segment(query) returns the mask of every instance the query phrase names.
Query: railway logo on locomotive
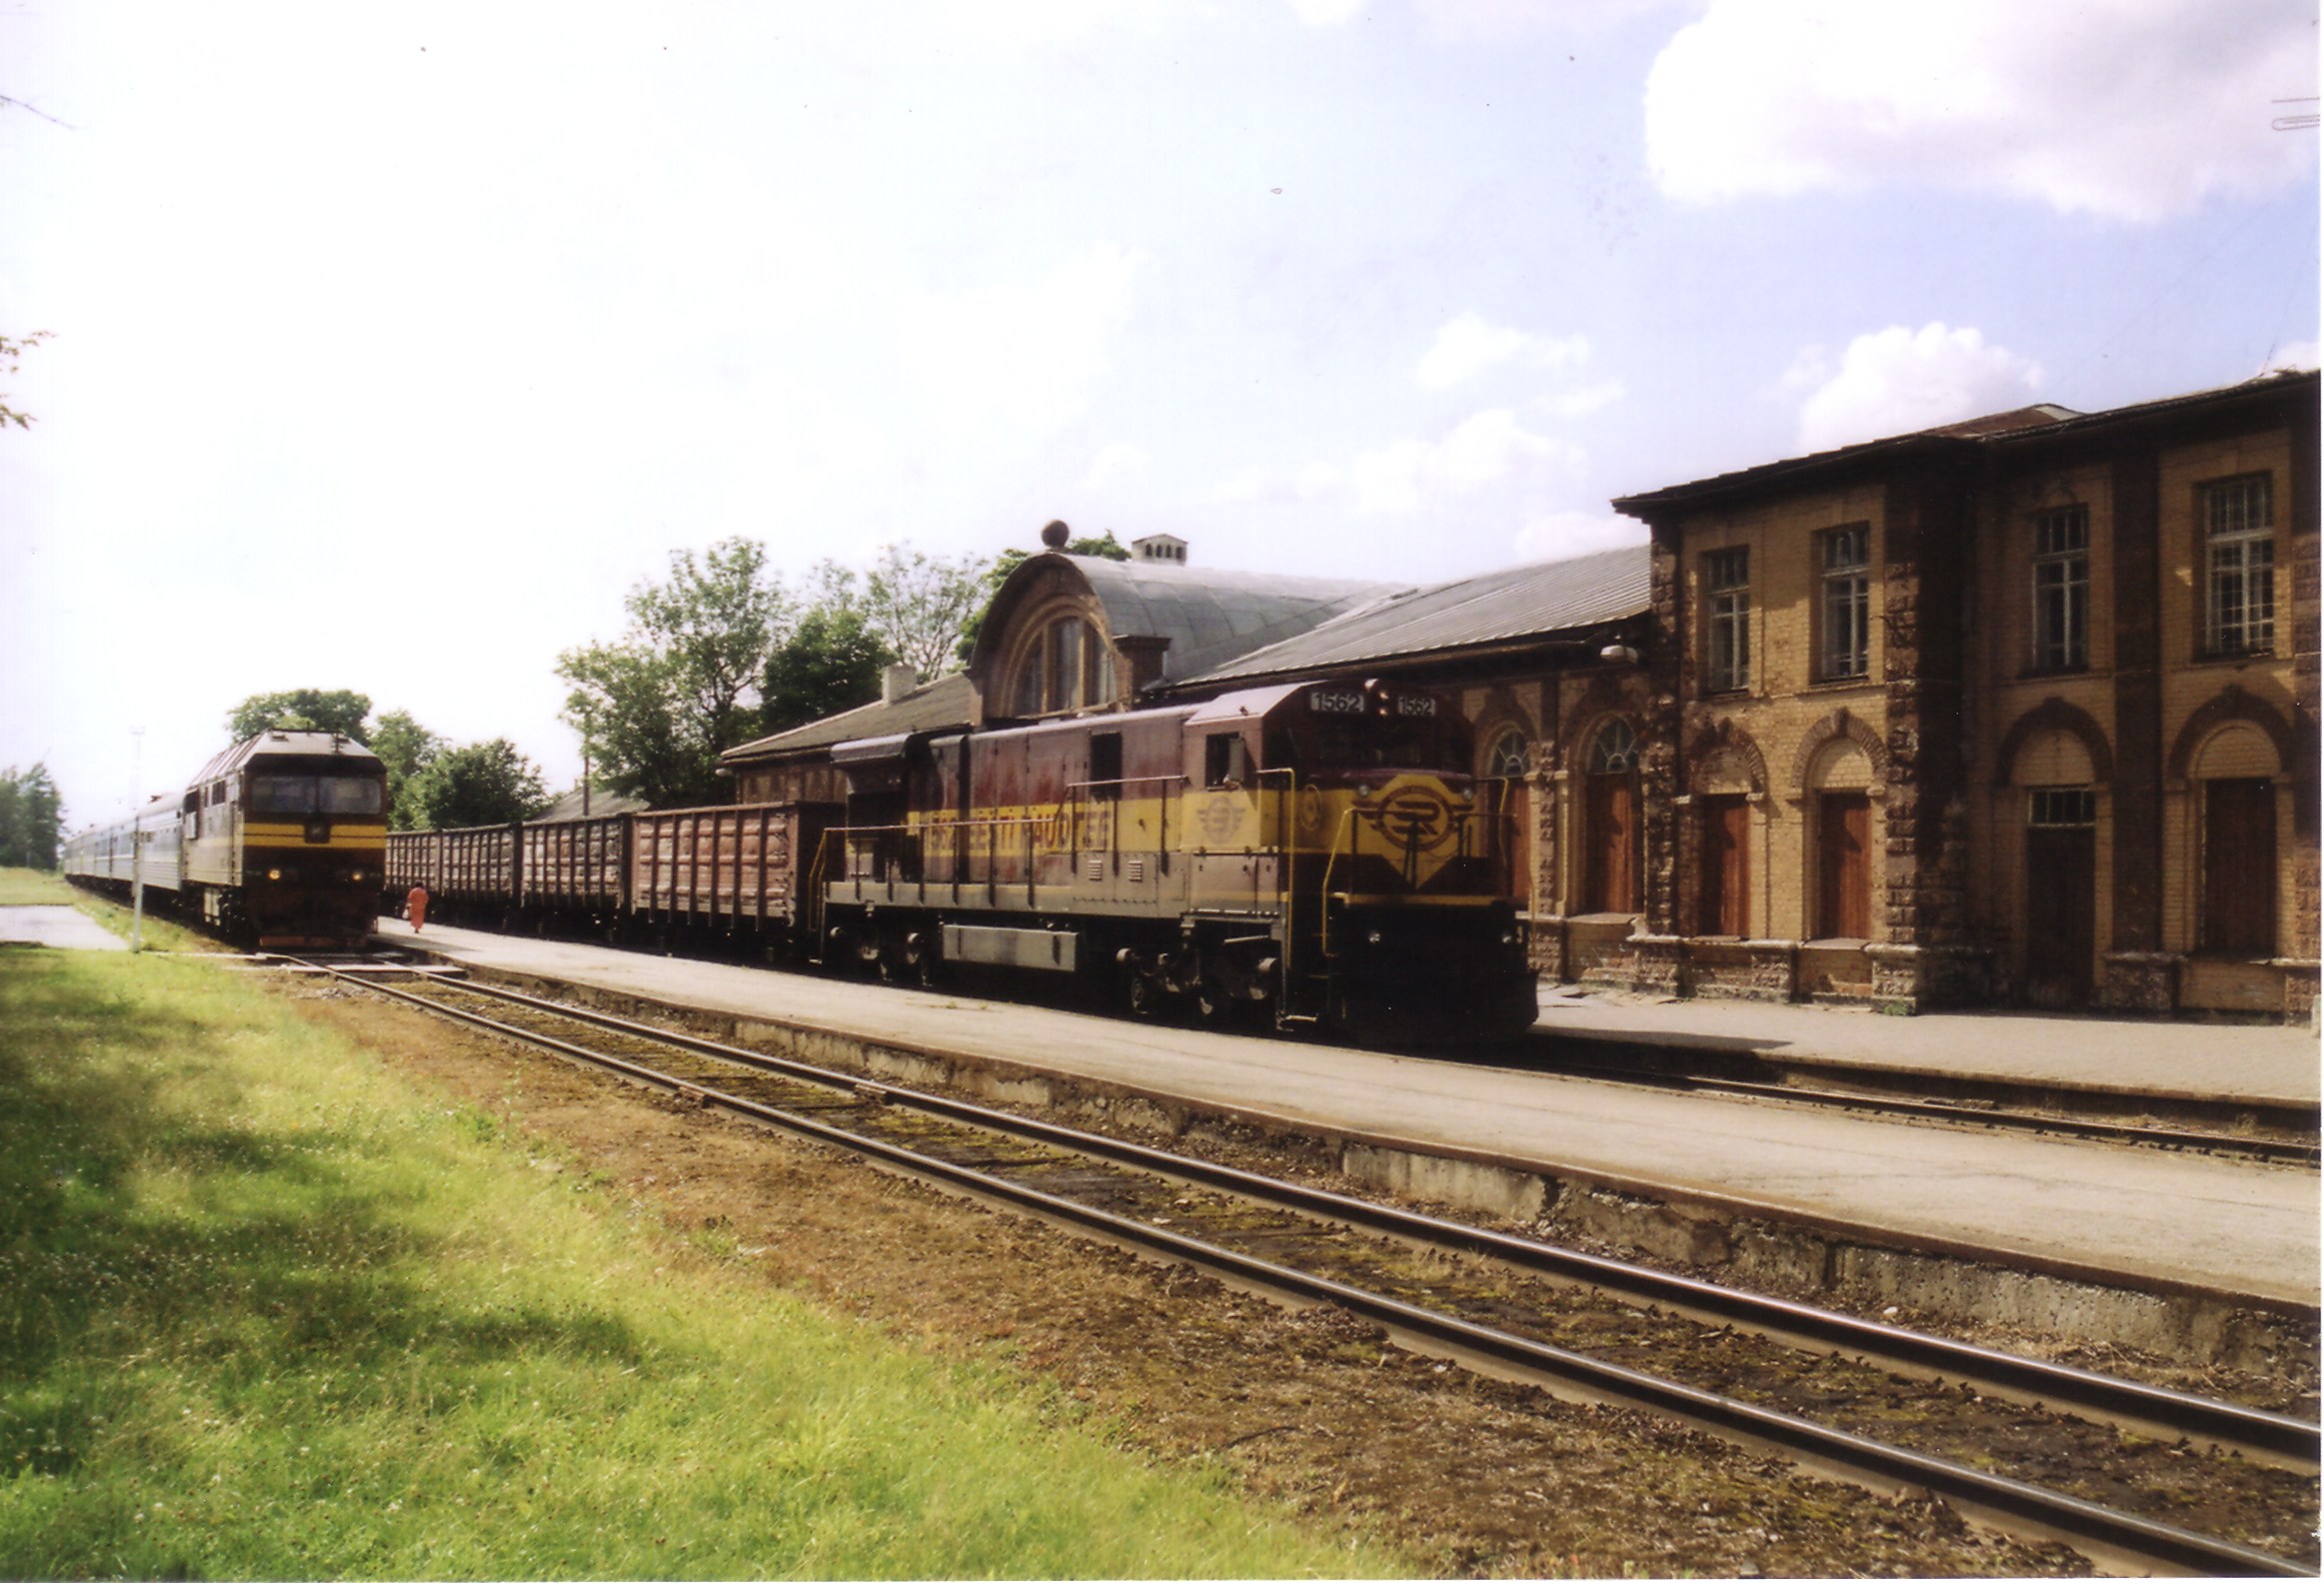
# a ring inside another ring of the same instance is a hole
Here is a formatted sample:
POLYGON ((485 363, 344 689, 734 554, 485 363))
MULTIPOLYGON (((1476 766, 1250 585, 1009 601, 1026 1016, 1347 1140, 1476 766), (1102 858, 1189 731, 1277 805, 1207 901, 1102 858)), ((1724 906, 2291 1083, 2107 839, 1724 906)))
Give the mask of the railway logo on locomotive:
POLYGON ((1359 804, 1359 815, 1399 850, 1433 851, 1451 837, 1455 823, 1453 809, 1443 791, 1433 782, 1402 776, 1388 785, 1375 799, 1359 804))

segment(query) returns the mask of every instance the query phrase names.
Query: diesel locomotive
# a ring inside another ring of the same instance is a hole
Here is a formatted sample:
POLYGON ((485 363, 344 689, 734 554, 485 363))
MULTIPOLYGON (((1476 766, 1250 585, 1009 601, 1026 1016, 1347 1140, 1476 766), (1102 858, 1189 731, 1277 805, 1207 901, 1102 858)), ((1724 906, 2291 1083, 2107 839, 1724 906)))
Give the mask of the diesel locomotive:
POLYGON ((953 729, 842 743, 832 754, 848 785, 847 802, 746 804, 390 835, 384 910, 395 910, 409 885, 426 885, 439 915, 495 927, 593 932, 611 938, 874 970, 891 979, 931 981, 958 965, 1083 980, 1142 1016, 1181 1010, 1198 1020, 1292 1029, 1319 1026, 1389 1041, 1514 1035, 1535 1019, 1535 987, 1516 913, 1511 820, 1472 777, 1468 728, 1449 698, 1379 682, 1308 682, 1233 693, 1211 701, 988 730, 953 729))
POLYGON ((1301 683, 1233 693, 1208 702, 942 737, 847 744, 834 753, 851 787, 847 823, 825 834, 810 881, 824 946, 899 975, 923 975, 953 961, 1110 977, 1131 1009, 1150 1013, 1177 1003, 1204 1020, 1320 1025, 1399 1041, 1436 1034, 1512 1035, 1535 1019, 1535 989, 1512 899, 1512 829, 1467 772, 1473 756, 1465 722, 1448 698, 1375 681, 1301 683))
POLYGON ((241 941, 272 949, 341 949, 359 946, 369 937, 385 859, 384 766, 372 752, 344 736, 320 732, 271 731, 237 745, 210 761, 179 795, 157 798, 128 817, 78 833, 65 844, 65 875, 86 887, 126 896, 139 876, 156 902, 241 941))

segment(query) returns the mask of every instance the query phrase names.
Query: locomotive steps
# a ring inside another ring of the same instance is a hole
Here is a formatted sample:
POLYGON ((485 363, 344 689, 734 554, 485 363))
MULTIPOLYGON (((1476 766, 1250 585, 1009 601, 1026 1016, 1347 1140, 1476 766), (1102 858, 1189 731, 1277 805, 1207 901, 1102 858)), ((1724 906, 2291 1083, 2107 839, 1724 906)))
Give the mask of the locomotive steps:
MULTIPOLYGON (((1616 1171, 1321 1122, 1278 1106, 1064 1070, 975 1045, 1006 1029, 1012 1050, 1038 1047, 1041 1038, 1012 1019, 1058 1017, 1058 1013, 929 995, 908 997, 913 1008, 965 1019, 962 1039, 851 1030, 843 1019, 694 1003, 691 985, 674 996, 664 980, 683 964, 625 953, 504 941, 464 932, 424 940, 481 978, 677 1026, 714 1038, 914 1086, 949 1089, 983 1102, 1042 1111, 1093 1130, 1166 1137, 1181 1145, 1255 1149, 1275 1161, 1339 1175, 1365 1187, 1518 1223, 1550 1240, 1619 1251, 1779 1295, 1907 1315, 1924 1324, 1996 1327, 2083 1345, 2132 1347, 2187 1363, 2261 1369, 2312 1387, 2317 1316, 2311 1276, 2239 1281, 2141 1266, 2135 1248, 2117 1258, 2050 1255, 1944 1236, 1616 1171), (575 950, 598 963, 583 973, 548 959, 575 950)), ((1233 1042, 1194 1038, 1182 1080, 1203 1086, 1200 1068, 1225 1073, 1233 1042)), ((1074 1019, 1065 1036, 1081 1043, 1151 1034, 1139 1024, 1074 1019)), ((785 975, 744 973, 782 993, 839 987, 785 975)), ((2291 1188, 2314 1204, 2313 1176, 2291 1188)), ((684 963, 684 972, 739 972, 684 963)), ((2245 1167, 2291 1178, 2283 1167, 2245 1167)))

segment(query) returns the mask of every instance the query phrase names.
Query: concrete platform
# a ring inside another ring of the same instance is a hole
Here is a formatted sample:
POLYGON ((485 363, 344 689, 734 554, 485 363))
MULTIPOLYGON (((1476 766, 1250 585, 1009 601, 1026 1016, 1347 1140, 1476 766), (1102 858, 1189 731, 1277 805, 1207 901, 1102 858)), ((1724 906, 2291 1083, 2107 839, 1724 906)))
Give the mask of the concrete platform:
POLYGON ((34 904, 0 906, 0 945, 34 945, 84 950, 127 951, 126 942, 71 905, 34 904))
POLYGON ((2141 1108, 2224 1125, 2254 1111, 2301 1118, 2313 1129, 2324 1067, 2316 1028, 2002 1011, 1931 1012, 1904 1018, 1861 1009, 1626 995, 1562 987, 1543 991, 1540 1028, 1564 1045, 1601 1057, 1651 1054, 1664 1069, 1759 1073, 1783 1081, 1853 1085, 1934 1096, 1977 1095, 2117 1114, 2141 1108))
MULTIPOLYGON (((750 1018, 823 1029, 1023 1071, 1052 1072, 1211 1113, 1396 1145, 1423 1155, 1496 1162, 1627 1193, 1657 1194, 1776 1222, 1865 1230, 1877 1240, 2160 1289, 2184 1290, 2312 1311, 2319 1298, 2319 1177, 2311 1169, 1892 1121, 1743 1098, 1683 1093, 1284 1039, 1223 1035, 1061 1010, 590 946, 431 926, 417 941, 402 921, 382 920, 382 937, 464 961, 750 1018)), ((1900 1024, 1885 1018, 1863 1024, 1866 1047, 1900 1024)))

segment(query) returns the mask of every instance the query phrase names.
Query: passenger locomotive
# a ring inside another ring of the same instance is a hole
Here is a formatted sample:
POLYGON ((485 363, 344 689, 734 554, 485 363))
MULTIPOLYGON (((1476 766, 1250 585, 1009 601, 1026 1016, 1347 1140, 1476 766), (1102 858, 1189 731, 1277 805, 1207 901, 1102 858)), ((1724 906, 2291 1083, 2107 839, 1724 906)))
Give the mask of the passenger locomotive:
POLYGON ((847 804, 751 804, 390 836, 386 905, 416 882, 450 915, 501 927, 583 927, 675 948, 690 940, 861 966, 891 978, 928 981, 957 964, 1067 977, 1099 984, 1140 1015, 1181 1008, 1200 1020, 1293 1028, 1318 1024, 1377 1038, 1512 1036, 1535 1018, 1535 990, 1514 903, 1510 822, 1468 773, 1472 750, 1460 712, 1439 694, 1376 682, 1309 682, 1229 694, 1212 701, 983 731, 955 729, 844 743, 832 755, 849 782, 847 804))
POLYGON ((64 872, 79 884, 126 897, 139 876, 162 905, 264 949, 332 949, 356 947, 369 938, 385 857, 384 768, 376 756, 353 740, 332 733, 271 731, 240 744, 212 759, 180 795, 157 798, 128 817, 78 833, 65 844, 64 872))

